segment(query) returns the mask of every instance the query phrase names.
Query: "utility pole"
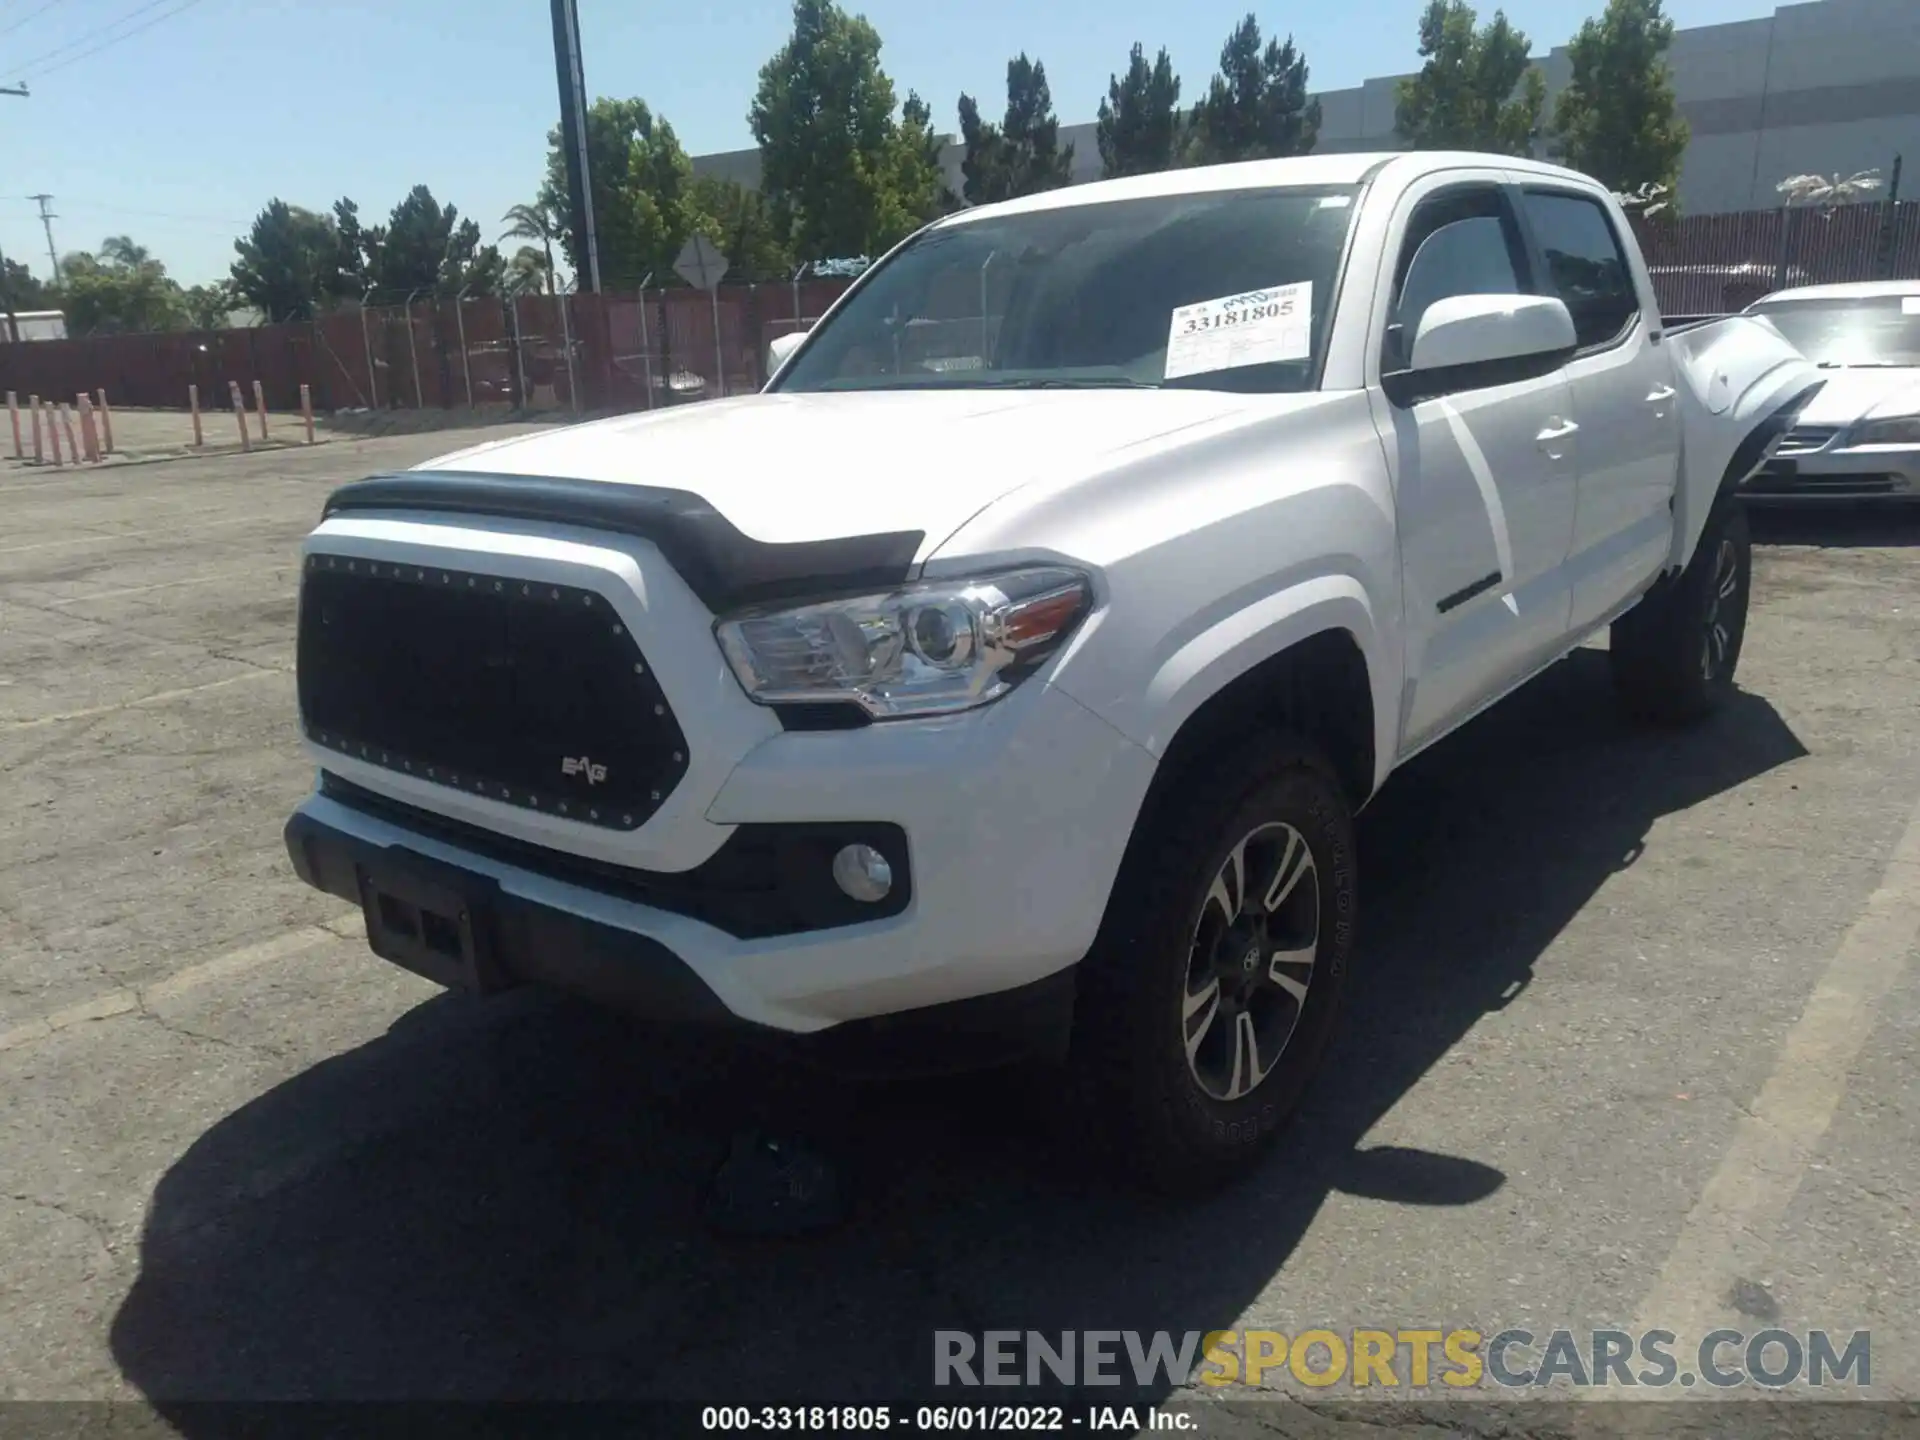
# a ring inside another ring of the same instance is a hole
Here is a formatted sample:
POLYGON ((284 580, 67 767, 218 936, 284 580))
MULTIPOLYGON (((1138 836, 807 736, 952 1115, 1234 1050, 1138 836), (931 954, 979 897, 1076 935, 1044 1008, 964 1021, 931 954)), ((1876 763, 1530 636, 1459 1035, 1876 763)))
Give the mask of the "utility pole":
POLYGON ((53 196, 43 193, 27 197, 39 205, 40 215, 45 231, 53 283, 57 286, 61 283, 58 259, 51 226, 52 219, 59 218, 50 212, 49 205, 53 196))
POLYGON ((41 193, 27 197, 37 203, 46 237, 50 264, 54 284, 58 285, 60 281, 59 263, 51 225, 53 219, 60 218, 49 209, 53 197, 51 194, 41 193))
POLYGON ((576 288, 600 292, 601 280, 588 159, 587 115, 576 0, 551 0, 551 13, 561 109, 562 147, 566 163, 571 229, 585 262, 584 274, 576 276, 576 288))

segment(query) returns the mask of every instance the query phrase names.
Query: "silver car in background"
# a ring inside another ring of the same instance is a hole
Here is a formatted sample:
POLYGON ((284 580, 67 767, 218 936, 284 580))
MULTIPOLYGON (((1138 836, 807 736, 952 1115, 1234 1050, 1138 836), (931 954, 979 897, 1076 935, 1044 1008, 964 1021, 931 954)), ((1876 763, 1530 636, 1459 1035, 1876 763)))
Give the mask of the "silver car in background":
POLYGON ((1744 492, 1753 502, 1828 499, 1920 499, 1920 280, 1810 286, 1778 291, 1749 306, 1744 313, 1768 319, 1798 349, 1828 374, 1827 383, 1806 407, 1769 462, 1747 484, 1744 492))

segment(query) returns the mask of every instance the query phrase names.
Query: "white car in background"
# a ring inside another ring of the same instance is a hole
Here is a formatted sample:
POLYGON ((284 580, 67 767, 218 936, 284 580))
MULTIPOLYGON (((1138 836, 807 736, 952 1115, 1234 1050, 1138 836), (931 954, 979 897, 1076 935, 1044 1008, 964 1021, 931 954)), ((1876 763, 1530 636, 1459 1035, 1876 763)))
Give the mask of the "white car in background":
POLYGON ((1828 383, 1806 407, 1771 459, 1748 483, 1744 491, 1751 501, 1885 498, 1920 502, 1920 279, 1801 287, 1777 292, 1749 306, 1744 314, 1766 318, 1798 349, 1829 375, 1828 383))

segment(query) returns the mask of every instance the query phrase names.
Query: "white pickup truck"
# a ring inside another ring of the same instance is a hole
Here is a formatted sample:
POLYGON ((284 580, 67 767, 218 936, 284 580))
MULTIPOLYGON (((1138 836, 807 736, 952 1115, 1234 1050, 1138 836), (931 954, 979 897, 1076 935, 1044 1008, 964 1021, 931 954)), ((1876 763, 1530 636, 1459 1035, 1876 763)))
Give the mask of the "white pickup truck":
POLYGON ((1352 818, 1398 766, 1604 628, 1624 700, 1656 720, 1697 718, 1730 694, 1749 601, 1749 542, 1737 493, 1822 378, 1767 322, 1746 317, 1665 333, 1633 234, 1607 190, 1566 169, 1479 154, 1336 155, 1193 169, 1058 190, 943 218, 875 264, 809 333, 784 344, 763 394, 514 437, 341 487, 305 545, 298 631, 299 718, 319 783, 285 828, 291 860, 306 882, 363 904, 373 951, 452 987, 546 984, 668 1021, 799 1035, 836 1062, 890 1046, 920 1065, 1053 1055, 1145 1180, 1174 1188, 1214 1183, 1244 1168, 1300 1103, 1351 977, 1362 907, 1352 818))

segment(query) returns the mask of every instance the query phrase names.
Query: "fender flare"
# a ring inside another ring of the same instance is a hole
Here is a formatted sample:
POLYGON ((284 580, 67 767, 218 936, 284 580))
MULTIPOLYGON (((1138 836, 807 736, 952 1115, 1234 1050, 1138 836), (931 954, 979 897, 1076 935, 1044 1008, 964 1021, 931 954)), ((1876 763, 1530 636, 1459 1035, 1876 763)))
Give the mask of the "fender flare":
POLYGON ((1157 760, 1163 758, 1176 735, 1212 698, 1261 664, 1315 636, 1340 631, 1352 637, 1365 665, 1373 712, 1374 788, 1381 783, 1397 749, 1399 711, 1397 657, 1388 654, 1374 599, 1356 575, 1331 572, 1307 578, 1266 594, 1204 626, 1173 650, 1152 675, 1146 694, 1146 733, 1139 739, 1157 760))

